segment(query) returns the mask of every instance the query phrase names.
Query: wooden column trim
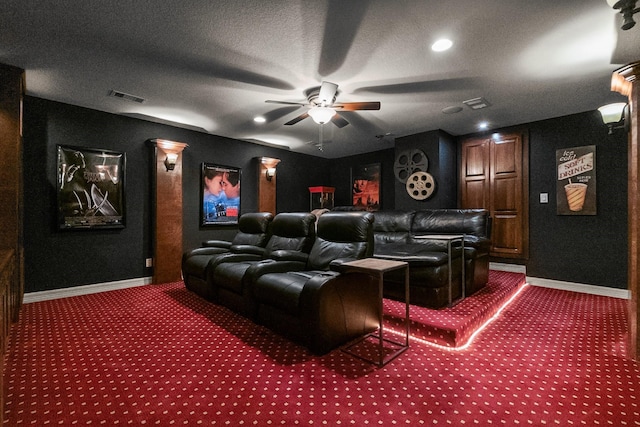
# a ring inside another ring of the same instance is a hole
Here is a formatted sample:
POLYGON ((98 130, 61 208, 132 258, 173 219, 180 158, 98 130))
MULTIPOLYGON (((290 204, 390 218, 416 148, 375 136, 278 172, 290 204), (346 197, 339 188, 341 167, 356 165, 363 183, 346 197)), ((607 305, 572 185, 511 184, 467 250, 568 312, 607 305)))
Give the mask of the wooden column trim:
POLYGON ((281 159, 266 157, 257 157, 258 181, 258 212, 270 212, 275 216, 277 212, 276 207, 276 190, 277 172, 269 179, 267 177, 267 170, 271 168, 275 169, 279 163, 281 159))
POLYGON ((183 205, 182 182, 182 151, 188 146, 184 143, 160 139, 151 140, 154 150, 154 223, 154 246, 153 269, 153 283, 158 284, 172 282, 181 280, 181 263, 183 232, 183 205), (167 155, 178 155, 174 168, 170 170, 166 163, 167 155))
POLYGON ((640 271, 640 248, 639 244, 640 232, 640 142, 639 136, 640 114, 640 85, 638 79, 640 75, 640 62, 634 62, 613 72, 611 89, 628 97, 630 109, 630 115, 628 147, 628 287, 631 295, 628 312, 629 322, 629 333, 628 354, 631 359, 640 360, 640 338, 638 334, 639 326, 638 312, 640 307, 639 295, 640 271))

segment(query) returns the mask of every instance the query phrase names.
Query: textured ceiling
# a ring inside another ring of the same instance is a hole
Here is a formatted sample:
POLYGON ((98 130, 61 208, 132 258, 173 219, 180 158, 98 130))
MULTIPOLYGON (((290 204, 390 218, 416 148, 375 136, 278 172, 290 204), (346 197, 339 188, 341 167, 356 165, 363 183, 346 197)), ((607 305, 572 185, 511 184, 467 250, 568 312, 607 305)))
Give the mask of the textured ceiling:
POLYGON ((611 72, 620 66, 640 59, 640 24, 624 33, 619 28, 619 16, 602 0, 544 0, 540 1, 486 0, 325 1, 203 0, 69 1, 3 0, 0 4, 0 62, 26 69, 27 94, 124 115, 178 123, 182 126, 233 138, 282 144, 295 151, 332 158, 393 147, 393 138, 439 128, 454 135, 476 132, 478 121, 487 120, 491 129, 596 109, 601 104, 625 99, 610 91, 611 72), (289 127, 283 124, 306 111, 305 107, 270 104, 264 100, 306 102, 306 90, 319 86, 323 80, 339 84, 338 102, 381 101, 381 110, 341 113, 350 124, 341 129, 329 123, 323 127, 323 152, 317 149, 321 128, 309 118, 289 127), (431 52, 430 45, 443 35, 454 41, 453 49, 439 53, 431 52), (491 105, 477 112, 463 105, 463 100, 484 97, 491 105), (146 99, 142 104, 107 96, 112 89, 146 99), (442 114, 443 107, 463 106, 457 114, 442 114), (257 125, 252 119, 261 114, 268 122, 257 125))

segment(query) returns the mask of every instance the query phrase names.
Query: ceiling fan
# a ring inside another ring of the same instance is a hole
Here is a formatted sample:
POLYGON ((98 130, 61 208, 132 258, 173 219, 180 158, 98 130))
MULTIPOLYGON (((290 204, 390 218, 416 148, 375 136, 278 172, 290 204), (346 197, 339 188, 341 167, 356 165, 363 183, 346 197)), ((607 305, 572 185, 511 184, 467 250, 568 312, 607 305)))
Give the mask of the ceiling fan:
POLYGON ((296 105, 309 107, 309 110, 284 124, 287 125, 294 125, 310 116, 317 123, 322 125, 330 121, 340 128, 350 123, 339 114, 338 111, 380 110, 380 102, 357 102, 335 103, 338 92, 338 85, 334 83, 323 81, 320 87, 311 89, 306 92, 308 102, 304 103, 270 100, 264 102, 271 103, 289 105, 296 105))

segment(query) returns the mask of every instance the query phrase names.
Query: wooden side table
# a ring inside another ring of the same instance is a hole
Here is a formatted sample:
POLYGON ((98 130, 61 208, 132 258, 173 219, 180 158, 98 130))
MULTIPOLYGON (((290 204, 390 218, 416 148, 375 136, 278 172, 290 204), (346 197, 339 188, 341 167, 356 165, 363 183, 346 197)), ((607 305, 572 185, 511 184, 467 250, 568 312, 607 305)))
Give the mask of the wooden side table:
POLYGON ((429 234, 427 235, 421 235, 413 237, 416 239, 420 239, 439 240, 447 242, 448 266, 448 306, 452 307, 455 303, 459 302, 465 298, 465 265, 464 242, 465 234, 429 234), (462 264, 461 269, 461 297, 455 301, 452 301, 452 292, 453 288, 452 281, 452 243, 460 241, 461 247, 461 260, 462 264))
POLYGON ((378 278, 379 292, 379 327, 377 332, 373 332, 347 345, 342 350, 352 355, 368 362, 373 363, 380 367, 384 366, 409 348, 410 323, 409 310, 409 274, 408 263, 403 261, 397 261, 372 258, 367 258, 341 264, 346 272, 357 272, 367 274, 378 278), (383 286, 385 273, 396 269, 404 269, 405 273, 405 333, 404 342, 399 342, 388 338, 384 338, 383 313, 383 286), (370 337, 378 339, 378 360, 370 360, 350 350, 352 347, 365 340, 370 337), (384 343, 388 343, 396 347, 392 352, 385 356, 384 347, 384 343))

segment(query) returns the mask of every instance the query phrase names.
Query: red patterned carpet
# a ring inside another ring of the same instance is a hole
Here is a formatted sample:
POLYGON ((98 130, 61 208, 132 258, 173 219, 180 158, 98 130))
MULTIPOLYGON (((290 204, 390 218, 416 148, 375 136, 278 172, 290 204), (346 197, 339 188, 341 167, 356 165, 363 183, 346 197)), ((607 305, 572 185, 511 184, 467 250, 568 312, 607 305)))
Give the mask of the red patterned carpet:
POLYGON ((624 357, 627 329, 625 300, 528 286, 463 350, 442 349, 414 339, 409 350, 380 370, 338 350, 320 358, 225 309, 209 303, 184 289, 182 282, 133 288, 24 305, 20 322, 12 328, 5 370, 5 425, 243 425, 250 426, 291 425, 562 425, 640 426, 640 364, 624 357))
MULTIPOLYGON (((525 284, 526 278, 524 274, 492 270, 489 275, 489 279, 486 286, 452 307, 434 310, 416 306, 411 306, 410 314, 411 322, 411 337, 447 347, 461 347, 468 343, 474 333, 495 315, 521 288, 525 284)), ((404 319, 405 304, 396 301, 385 300, 385 320, 395 332, 401 333, 404 319)))

